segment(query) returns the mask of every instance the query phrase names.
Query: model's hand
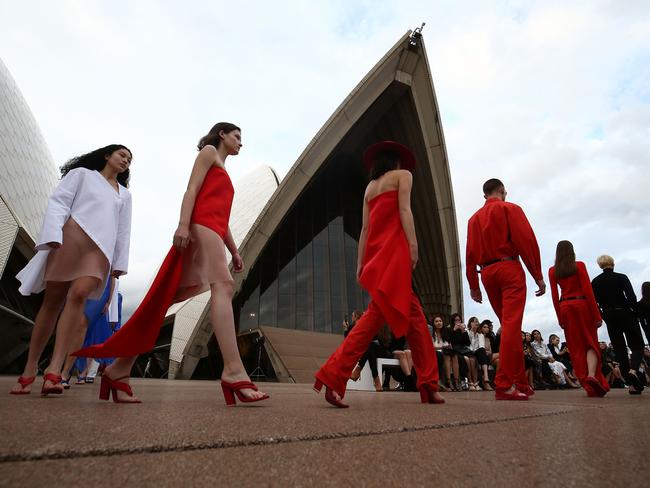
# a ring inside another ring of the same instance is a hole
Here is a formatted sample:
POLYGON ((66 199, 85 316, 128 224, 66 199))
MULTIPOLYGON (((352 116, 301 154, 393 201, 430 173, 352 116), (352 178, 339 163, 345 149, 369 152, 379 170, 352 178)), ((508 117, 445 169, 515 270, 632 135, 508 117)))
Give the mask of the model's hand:
POLYGON ((473 300, 478 303, 482 303, 482 293, 480 289, 476 289, 474 290, 470 290, 470 295, 473 300))
POLYGON ((418 260, 418 249, 417 245, 411 245, 410 248, 410 252, 411 264, 412 270, 414 270, 417 264, 418 260))
POLYGON ((111 276, 114 278, 118 278, 123 275, 127 273, 126 272, 119 270, 114 270, 111 272, 111 276))
POLYGON ((174 235, 173 240, 173 245, 178 249, 185 249, 189 243, 191 236, 189 226, 179 224, 179 225, 174 235))
POLYGON ((244 267, 244 263, 243 260, 240 255, 237 252, 232 255, 233 270, 237 273, 242 272, 244 267))
POLYGON ((536 280, 536 283, 539 289, 534 294, 538 297, 544 295, 546 290, 546 285, 543 279, 539 279, 541 280, 536 280))
POLYGON ((61 243, 55 242, 48 242, 47 245, 49 247, 52 249, 57 249, 61 247, 61 243))
POLYGON ((603 321, 601 320, 600 320, 596 322, 596 328, 600 328, 602 325, 603 321))

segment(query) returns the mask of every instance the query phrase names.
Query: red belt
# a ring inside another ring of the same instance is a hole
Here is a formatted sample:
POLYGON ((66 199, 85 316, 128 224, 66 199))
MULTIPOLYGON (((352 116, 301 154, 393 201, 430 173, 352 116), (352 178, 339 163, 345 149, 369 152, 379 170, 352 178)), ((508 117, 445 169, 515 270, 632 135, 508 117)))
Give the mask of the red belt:
POLYGON ((479 272, 485 268, 494 264, 495 264, 506 261, 513 261, 517 259, 516 257, 504 257, 506 258, 502 258, 490 261, 483 264, 480 264, 479 267, 480 268, 479 272))
POLYGON ((584 296, 574 296, 570 297, 564 297, 560 299, 560 302, 571 300, 584 300, 588 297, 584 296))

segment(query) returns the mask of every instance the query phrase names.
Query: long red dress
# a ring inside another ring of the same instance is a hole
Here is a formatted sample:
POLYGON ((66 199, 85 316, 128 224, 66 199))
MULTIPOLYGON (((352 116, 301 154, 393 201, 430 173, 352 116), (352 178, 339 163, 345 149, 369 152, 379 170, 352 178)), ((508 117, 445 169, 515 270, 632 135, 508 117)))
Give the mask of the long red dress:
MULTIPOLYGON (((149 290, 139 306, 124 326, 104 343, 77 351, 72 355, 97 358, 110 357, 131 357, 150 351, 154 346, 167 311, 172 304, 188 298, 203 291, 201 286, 185 287, 181 284, 188 281, 186 277, 201 274, 187 265, 188 260, 183 258, 184 254, 192 253, 191 245, 182 252, 172 246, 164 260, 149 290)), ((212 252, 220 255, 224 252, 223 245, 227 232, 234 191, 232 183, 225 169, 218 166, 212 166, 208 171, 196 199, 191 219, 192 228, 202 226, 217 234, 213 236, 222 248, 212 248, 212 252)), ((224 276, 224 270, 215 270, 216 276, 224 276)), ((196 243, 202 250, 210 247, 196 243)), ((218 262, 218 258, 206 261, 218 262)), ((223 261, 225 268, 227 274, 227 263, 223 261)), ((206 262, 200 258, 198 262, 206 262)))
POLYGON ((343 397, 345 393, 347 382, 353 369, 382 325, 387 323, 396 337, 406 336, 412 352, 412 356, 418 379, 418 385, 429 384, 438 390, 438 371, 436 354, 420 303, 412 288, 412 276, 409 246, 401 223, 397 191, 387 191, 368 201, 369 212, 368 234, 360 282, 372 298, 368 308, 339 347, 316 374, 316 378, 343 397))
POLYGON ((558 280, 555 275, 555 267, 550 267, 549 272, 549 279, 553 302, 559 323, 563 326, 575 374, 583 386, 588 391, 585 380, 588 376, 587 360, 586 356, 589 349, 593 349, 598 360, 595 377, 607 392, 610 386, 601 371, 601 357, 596 325, 602 318, 594 296, 590 280, 584 263, 576 260, 576 273, 570 276, 558 280), (562 292, 561 299, 558 294, 558 284, 562 292))

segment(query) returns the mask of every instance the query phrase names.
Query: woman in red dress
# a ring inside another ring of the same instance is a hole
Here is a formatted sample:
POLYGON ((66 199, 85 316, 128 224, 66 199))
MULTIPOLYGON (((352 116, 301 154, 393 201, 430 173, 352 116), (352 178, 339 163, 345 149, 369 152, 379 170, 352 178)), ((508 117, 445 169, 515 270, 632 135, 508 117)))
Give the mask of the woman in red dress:
POLYGON ((365 191, 363 207, 363 221, 359 244, 357 277, 362 287, 368 291, 372 299, 368 308, 339 347, 316 374, 315 390, 319 391, 326 385, 326 401, 342 409, 348 406, 341 401, 345 393, 346 384, 356 363, 365 352, 370 342, 384 323, 388 323, 395 337, 406 336, 411 349, 413 362, 418 378, 417 386, 423 403, 445 403, 438 391, 438 371, 436 355, 420 303, 412 288, 412 273, 418 261, 418 250, 413 218, 410 205, 412 181, 412 171, 415 166, 415 158, 407 147, 392 141, 385 141, 370 146, 363 154, 364 163, 369 167, 371 180, 365 191))
POLYGON ((225 247, 231 252, 234 272, 242 272, 243 264, 228 225, 234 190, 225 167, 226 158, 230 155, 237 155, 242 147, 240 129, 233 124, 222 122, 215 125, 198 143, 199 150, 182 203, 180 221, 173 239, 173 244, 143 301, 127 323, 105 343, 78 351, 73 355, 91 357, 118 357, 116 361, 104 371, 99 399, 108 400, 111 392, 116 403, 139 403, 129 385, 128 379, 137 355, 151 350, 154 345, 166 312, 170 305, 211 290, 210 318, 224 361, 221 384, 227 405, 235 405, 235 396, 242 402, 253 402, 270 398, 259 391, 246 374, 237 346, 232 306, 233 288, 234 283, 228 268, 225 247))
POLYGON ((575 374, 587 393, 591 397, 603 397, 609 390, 609 385, 601 370, 601 359, 597 334, 597 330, 602 324, 602 318, 594 297, 590 279, 584 263, 576 260, 573 245, 568 241, 561 241, 557 244, 555 265, 548 270, 553 302, 560 325, 564 330, 575 374), (561 291, 561 298, 558 294, 558 284, 561 291))

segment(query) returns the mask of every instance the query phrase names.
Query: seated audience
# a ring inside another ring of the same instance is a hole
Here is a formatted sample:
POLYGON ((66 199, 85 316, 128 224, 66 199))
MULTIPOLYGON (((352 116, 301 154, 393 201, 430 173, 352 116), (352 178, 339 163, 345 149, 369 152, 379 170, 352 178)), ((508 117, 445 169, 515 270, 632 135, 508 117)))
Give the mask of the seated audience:
POLYGON ((542 360, 542 364, 546 363, 557 380, 553 379, 553 381, 563 385, 567 384, 573 388, 578 388, 579 386, 568 377, 566 371, 566 367, 560 362, 555 360, 547 346, 544 342, 540 330, 533 330, 531 334, 532 338, 531 346, 536 355, 542 360))
POLYGON ((478 317, 471 317, 468 323, 469 329, 468 334, 470 341, 470 348, 472 354, 469 358, 470 391, 479 391, 482 389, 479 385, 478 378, 479 369, 482 374, 483 388, 490 391, 493 390, 489 383, 488 370, 489 359, 486 352, 486 339, 480 327, 478 317))

